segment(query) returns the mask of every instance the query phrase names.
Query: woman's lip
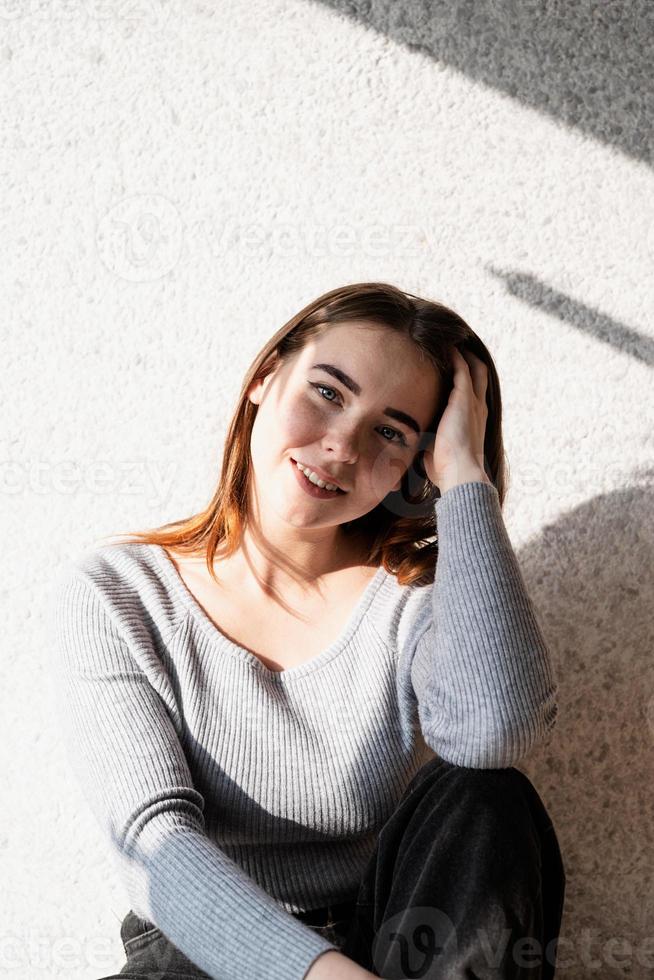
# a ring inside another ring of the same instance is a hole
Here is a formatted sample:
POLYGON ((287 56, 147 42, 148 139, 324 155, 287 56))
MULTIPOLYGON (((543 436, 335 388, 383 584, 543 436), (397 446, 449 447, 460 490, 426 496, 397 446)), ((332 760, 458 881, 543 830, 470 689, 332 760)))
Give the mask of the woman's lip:
POLYGON ((289 458, 295 474, 296 478, 304 490, 310 495, 320 499, 332 499, 338 495, 343 495, 347 492, 340 489, 335 493, 332 491, 328 491, 321 488, 314 484, 306 478, 297 465, 295 459, 289 458))
MULTIPOLYGON (((332 479, 322 475, 319 471, 313 470, 324 482, 329 483, 336 485, 341 493, 346 493, 347 491, 338 485, 336 481, 332 479)), ((297 460, 291 458, 292 463, 295 465, 297 464, 297 460)))

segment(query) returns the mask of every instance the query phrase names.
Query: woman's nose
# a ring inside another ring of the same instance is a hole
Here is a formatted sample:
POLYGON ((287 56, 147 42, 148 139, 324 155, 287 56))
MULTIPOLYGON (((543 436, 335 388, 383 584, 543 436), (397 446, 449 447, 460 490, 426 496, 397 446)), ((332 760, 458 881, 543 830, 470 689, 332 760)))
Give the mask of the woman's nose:
POLYGON ((349 431, 337 431, 331 430, 325 438, 324 443, 325 448, 331 455, 335 459, 344 464, 357 462, 359 455, 359 438, 356 432, 349 431))

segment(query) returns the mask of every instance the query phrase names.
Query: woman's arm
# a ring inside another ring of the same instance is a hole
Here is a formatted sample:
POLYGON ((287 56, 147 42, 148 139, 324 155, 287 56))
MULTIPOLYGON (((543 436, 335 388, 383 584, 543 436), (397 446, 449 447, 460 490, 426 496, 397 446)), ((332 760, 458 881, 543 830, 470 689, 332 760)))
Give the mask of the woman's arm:
POLYGON ((115 589, 110 583, 113 606, 109 611, 103 593, 105 574, 101 566, 92 577, 77 569, 58 586, 54 612, 55 652, 52 671, 65 749, 87 801, 104 833, 135 913, 148 918, 190 959, 215 979, 257 977, 267 980, 302 980, 317 957, 338 948, 286 911, 217 846, 205 833, 204 798, 196 789, 173 720, 173 708, 152 684, 158 661, 147 646, 147 631, 138 628, 132 633, 145 637, 137 652, 117 624, 128 619, 140 628, 142 616, 138 608, 132 608, 129 590, 120 581, 115 589), (147 662, 150 676, 142 668, 147 662))
POLYGON ((450 485, 435 503, 439 548, 434 582, 429 591, 430 613, 426 630, 423 620, 419 637, 409 630, 408 638, 411 681, 417 700, 421 729, 428 745, 445 760, 461 766, 488 768, 512 766, 553 728, 558 714, 557 686, 548 649, 503 520, 497 489, 488 481, 481 479, 450 485))

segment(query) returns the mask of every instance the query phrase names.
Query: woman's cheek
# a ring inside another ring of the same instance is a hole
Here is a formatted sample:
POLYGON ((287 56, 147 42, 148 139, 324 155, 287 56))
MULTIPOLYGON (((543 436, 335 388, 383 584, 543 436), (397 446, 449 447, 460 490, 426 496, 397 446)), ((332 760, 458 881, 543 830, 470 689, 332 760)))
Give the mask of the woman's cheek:
POLYGON ((314 441, 322 435, 326 424, 324 416, 319 410, 301 401, 282 415, 282 424, 292 444, 300 446, 314 441))
POLYGON ((376 456, 371 469, 371 476, 374 496, 381 499, 394 487, 395 483, 401 479, 407 467, 407 460, 393 448, 389 447, 385 450, 381 448, 376 456))

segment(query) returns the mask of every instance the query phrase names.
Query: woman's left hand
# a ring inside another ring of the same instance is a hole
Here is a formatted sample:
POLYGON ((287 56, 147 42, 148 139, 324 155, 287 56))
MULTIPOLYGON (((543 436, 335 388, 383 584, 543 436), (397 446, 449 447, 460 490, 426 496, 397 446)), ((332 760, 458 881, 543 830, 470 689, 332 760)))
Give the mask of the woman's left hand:
POLYGON ((453 347, 453 385, 446 408, 441 417, 431 450, 426 448, 423 453, 423 466, 430 481, 439 487, 442 495, 450 486, 472 480, 480 480, 491 483, 484 467, 484 443, 488 410, 486 399, 488 372, 486 364, 470 351, 463 353, 453 347))

